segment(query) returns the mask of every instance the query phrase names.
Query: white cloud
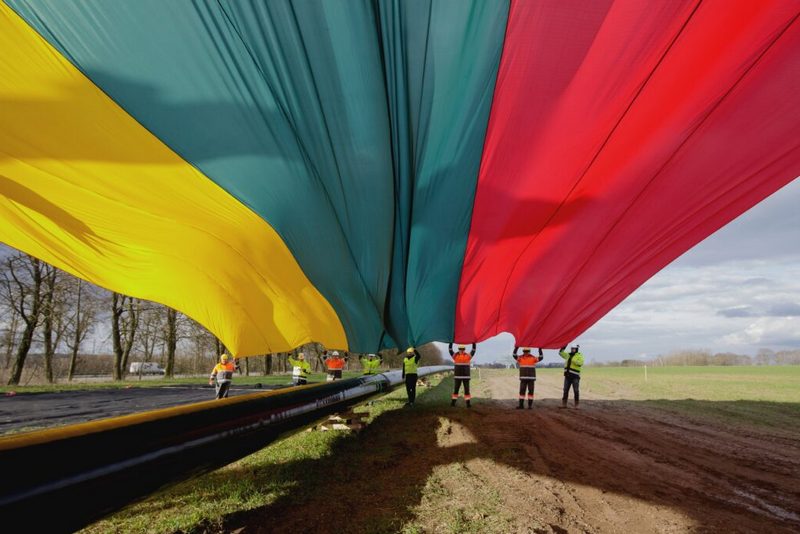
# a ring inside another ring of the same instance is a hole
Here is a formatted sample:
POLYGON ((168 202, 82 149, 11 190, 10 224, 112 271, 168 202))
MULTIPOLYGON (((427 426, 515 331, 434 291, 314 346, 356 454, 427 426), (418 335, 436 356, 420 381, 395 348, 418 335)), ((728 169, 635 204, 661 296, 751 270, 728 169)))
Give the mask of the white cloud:
POLYGON ((732 333, 722 337, 721 343, 733 346, 748 346, 757 345, 772 346, 776 345, 783 346, 800 346, 800 318, 793 316, 776 318, 760 318, 754 321, 743 330, 739 332, 732 333))

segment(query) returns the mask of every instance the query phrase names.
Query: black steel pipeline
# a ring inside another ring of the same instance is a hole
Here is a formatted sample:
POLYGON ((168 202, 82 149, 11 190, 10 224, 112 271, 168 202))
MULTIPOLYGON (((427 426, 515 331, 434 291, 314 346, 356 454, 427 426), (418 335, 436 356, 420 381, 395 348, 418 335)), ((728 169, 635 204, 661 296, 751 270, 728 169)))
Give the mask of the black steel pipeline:
MULTIPOLYGON (((327 416, 386 392, 402 384, 400 370, 381 374, 239 396, 218 401, 209 401, 0 438, 0 516, 6 531, 51 532, 74 531, 162 488, 223 466, 252 453, 281 437, 311 425, 327 416)), ((420 367, 418 375, 423 376, 451 370, 450 366, 420 367)))

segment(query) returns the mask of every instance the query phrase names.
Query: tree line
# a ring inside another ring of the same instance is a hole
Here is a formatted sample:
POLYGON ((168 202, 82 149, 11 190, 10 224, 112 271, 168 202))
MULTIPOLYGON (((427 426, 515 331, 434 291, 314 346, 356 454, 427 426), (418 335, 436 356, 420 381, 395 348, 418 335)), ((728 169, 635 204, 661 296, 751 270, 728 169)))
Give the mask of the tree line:
POLYGON ((728 352, 714 353, 708 350, 687 350, 679 351, 646 359, 624 359, 620 361, 602 362, 590 361, 591 366, 604 367, 640 367, 645 365, 652 366, 730 366, 753 365, 800 365, 800 350, 785 350, 777 351, 766 348, 760 348, 755 356, 728 352))
MULTIPOLYGON (((171 378, 177 374, 194 374, 207 372, 224 349, 222 342, 198 323, 170 307, 102 289, 24 253, 8 249, 0 251, 0 354, 3 359, 2 374, 9 385, 19 385, 27 364, 33 361, 34 369, 28 371, 28 375, 41 373, 41 378, 50 384, 62 377, 70 381, 79 374, 111 374, 114 380, 126 379, 131 361, 158 362, 164 366, 165 377, 171 378), (110 345, 111 355, 96 354, 98 342, 103 353, 110 345)), ((288 352, 243 358, 240 365, 243 374, 266 374, 291 372, 289 358, 303 350, 315 371, 323 371, 323 347, 318 343, 311 343, 288 352)), ((385 367, 400 368, 402 354, 396 349, 381 351, 385 367)), ((427 364, 440 363, 442 359, 433 343, 419 348, 427 364)), ((360 369, 359 354, 353 354, 345 369, 360 369)))

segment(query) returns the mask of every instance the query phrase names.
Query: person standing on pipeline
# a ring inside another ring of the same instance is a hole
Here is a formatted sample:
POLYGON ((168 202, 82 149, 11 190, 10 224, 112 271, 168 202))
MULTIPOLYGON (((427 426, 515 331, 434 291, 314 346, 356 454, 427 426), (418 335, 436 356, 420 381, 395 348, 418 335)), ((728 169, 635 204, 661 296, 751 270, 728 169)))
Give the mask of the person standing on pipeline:
POLYGON ((453 353, 453 343, 450 343, 448 349, 451 357, 454 363, 454 391, 451 397, 451 406, 455 406, 459 395, 459 391, 463 383, 464 391, 464 396, 467 408, 471 408, 470 382, 471 372, 471 361, 475 354, 477 345, 473 342, 471 352, 466 354, 466 348, 463 344, 458 346, 458 352, 453 353))
POLYGON ((574 345, 568 354, 565 346, 560 349, 559 354, 565 361, 564 374, 564 384, 562 402, 561 408, 566 408, 569 394, 570 387, 572 387, 574 394, 574 405, 576 409, 579 408, 579 389, 581 374, 581 369, 584 363, 584 356, 579 351, 579 345, 574 345))
POLYGON ((402 363, 402 377, 404 377, 408 400, 404 407, 413 407, 416 395, 416 388, 418 376, 418 364, 421 358, 420 353, 413 347, 409 347, 406 351, 402 363))
POLYGON ((515 346, 512 356, 517 362, 519 369, 519 377, 520 383, 518 403, 517 409, 523 409, 527 391, 528 409, 532 408, 534 397, 534 389, 536 378, 536 365, 543 360, 543 353, 541 348, 538 349, 538 358, 531 353, 531 349, 526 347, 522 349, 523 355, 518 355, 519 347, 515 346))

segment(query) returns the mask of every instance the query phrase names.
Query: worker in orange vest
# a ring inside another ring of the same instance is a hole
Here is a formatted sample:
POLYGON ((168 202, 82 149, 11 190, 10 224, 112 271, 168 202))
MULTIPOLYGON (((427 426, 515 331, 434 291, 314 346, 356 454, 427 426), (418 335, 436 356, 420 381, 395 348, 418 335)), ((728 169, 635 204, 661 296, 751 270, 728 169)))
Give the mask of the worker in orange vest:
POLYGON ((323 353, 323 359, 328 370, 327 382, 343 378, 342 377, 342 371, 348 358, 348 354, 346 351, 343 358, 338 351, 333 351, 329 357, 326 350, 323 353))
POLYGON ((227 398, 233 374, 235 370, 235 365, 231 358, 227 353, 223 353, 220 357, 220 363, 216 364, 211 373, 209 380, 209 385, 213 385, 216 380, 216 399, 227 398))
POLYGON ((532 408, 534 397, 534 389, 536 378, 536 365, 543 360, 543 353, 541 348, 538 349, 538 357, 533 355, 530 348, 522 348, 522 355, 518 355, 519 347, 515 346, 512 356, 519 366, 519 378, 520 382, 519 395, 519 404, 516 409, 523 409, 527 390, 528 409, 532 408))
POLYGON ((454 391, 451 397, 451 406, 455 406, 459 395, 459 391, 463 383, 464 390, 464 396, 467 408, 471 408, 470 381, 471 360, 474 356, 476 351, 476 344, 473 342, 471 352, 466 354, 466 348, 463 344, 458 346, 458 352, 453 353, 453 344, 449 343, 449 353, 454 362, 454 391))

